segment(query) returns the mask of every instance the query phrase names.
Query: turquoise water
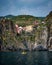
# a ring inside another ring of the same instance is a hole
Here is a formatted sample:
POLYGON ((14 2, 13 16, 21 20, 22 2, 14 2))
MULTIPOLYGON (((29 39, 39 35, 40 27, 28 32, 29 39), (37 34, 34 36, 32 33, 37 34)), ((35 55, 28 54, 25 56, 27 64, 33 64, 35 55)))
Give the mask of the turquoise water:
POLYGON ((44 51, 36 51, 32 52, 27 52, 27 54, 20 54, 23 52, 0 52, 0 65, 52 65, 52 52, 44 51))

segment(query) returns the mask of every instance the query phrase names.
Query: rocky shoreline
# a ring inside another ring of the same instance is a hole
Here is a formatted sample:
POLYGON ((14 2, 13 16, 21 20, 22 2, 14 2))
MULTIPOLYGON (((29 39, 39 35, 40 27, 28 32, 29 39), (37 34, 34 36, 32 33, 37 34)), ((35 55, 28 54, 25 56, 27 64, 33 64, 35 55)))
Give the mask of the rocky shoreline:
MULTIPOLYGON (((36 49, 38 48, 34 49, 30 49, 32 50, 27 49, 15 48, 6 48, 8 49, 4 48, 6 49, 1 49, 0 51, 3 52, 9 52, 7 51, 11 52, 20 51, 50 51, 47 49, 36 49)), ((51 50, 52 50, 52 49, 51 48, 51 50)))

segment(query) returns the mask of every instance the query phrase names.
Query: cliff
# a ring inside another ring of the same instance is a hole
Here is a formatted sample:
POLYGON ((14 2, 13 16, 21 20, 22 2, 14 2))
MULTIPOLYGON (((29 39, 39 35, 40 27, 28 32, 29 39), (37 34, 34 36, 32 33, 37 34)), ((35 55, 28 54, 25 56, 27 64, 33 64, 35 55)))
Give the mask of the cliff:
POLYGON ((49 15, 45 18, 45 21, 42 22, 42 20, 44 20, 44 18, 31 16, 30 15, 26 15, 12 16, 11 15, 7 16, 4 17, 0 19, 0 50, 3 51, 13 51, 22 50, 20 49, 24 50, 22 49, 29 50, 42 50, 47 49, 48 33, 49 34, 50 33, 49 37, 50 35, 51 37, 52 32, 51 34, 51 30, 52 26, 51 23, 52 19, 51 17, 52 15, 51 14, 49 15), (24 28, 26 27, 27 31, 22 30, 21 34, 18 34, 16 31, 15 24, 18 24, 19 28, 20 26, 24 28), (28 30, 31 28, 32 28, 30 32, 28 30), (49 27, 50 25, 51 25, 51 27, 49 27), (30 28, 29 27, 30 25, 30 28))
POLYGON ((7 19, 4 19, 0 20, 0 50, 3 51, 7 50, 6 51, 8 50, 12 50, 13 51, 18 49, 16 48, 21 48, 19 47, 24 48, 24 45, 23 44, 18 42, 15 37, 16 36, 15 27, 15 23, 14 25, 13 21, 7 19))

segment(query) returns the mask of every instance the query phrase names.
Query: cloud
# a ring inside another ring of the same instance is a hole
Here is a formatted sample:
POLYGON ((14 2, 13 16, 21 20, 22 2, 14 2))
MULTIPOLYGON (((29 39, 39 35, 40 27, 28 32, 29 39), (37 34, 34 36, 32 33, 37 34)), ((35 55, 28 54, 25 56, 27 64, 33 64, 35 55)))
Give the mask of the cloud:
POLYGON ((23 7, 18 9, 18 13, 17 14, 19 15, 21 14, 24 15, 22 14, 27 15, 40 16, 44 16, 48 15, 48 14, 52 9, 51 7, 48 7, 48 3, 49 4, 48 2, 46 6, 43 6, 32 8, 23 7))
POLYGON ((16 14, 21 15, 30 15, 34 14, 33 10, 28 8, 21 8, 20 10, 19 8, 16 14))
MULTIPOLYGON (((24 15, 23 14, 37 16, 46 16, 52 9, 52 0, 38 0, 40 1, 36 0, 5 0, 5 2, 0 2, 1 3, 0 6, 0 13, 1 11, 0 15, 10 14, 17 15, 22 15, 20 14, 24 15), (3 13, 3 11, 4 11, 4 12, 3 13)), ((2 0, 0 0, 0 1, 1 1, 2 0)))
POLYGON ((28 15, 39 16, 40 15, 41 17, 41 14, 39 14, 43 11, 38 8, 34 9, 28 8, 22 8, 18 10, 17 14, 20 15, 28 15))
POLYGON ((37 4, 38 3, 42 3, 48 0, 38 0, 40 1, 36 0, 18 0, 21 2, 28 3, 32 3, 33 2, 37 4))
POLYGON ((35 0, 19 0, 22 2, 33 2, 35 0))
POLYGON ((52 9, 52 1, 49 1, 47 5, 48 5, 48 7, 52 9))

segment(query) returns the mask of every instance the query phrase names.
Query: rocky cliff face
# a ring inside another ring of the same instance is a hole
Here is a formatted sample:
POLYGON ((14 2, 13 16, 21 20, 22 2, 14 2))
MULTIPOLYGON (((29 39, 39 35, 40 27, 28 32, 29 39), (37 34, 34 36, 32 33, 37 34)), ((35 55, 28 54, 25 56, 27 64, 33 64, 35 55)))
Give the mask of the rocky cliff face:
POLYGON ((33 28, 33 31, 28 33, 25 33, 27 32, 20 34, 22 35, 17 36, 19 35, 16 36, 15 24, 14 25, 13 21, 6 19, 2 19, 0 22, 0 38, 1 36, 0 41, 1 42, 0 45, 2 51, 5 50, 11 50, 12 51, 20 49, 32 50, 37 49, 39 50, 40 48, 40 50, 45 48, 46 49, 47 33, 46 28, 44 28, 44 27, 39 25, 35 28, 33 28), (41 27, 42 27, 42 28, 41 29, 41 27))
POLYGON ((18 42, 15 37, 16 35, 15 30, 15 26, 13 22, 13 21, 6 19, 2 19, 0 22, 0 50, 4 51, 5 50, 17 50, 15 49, 20 48, 20 45, 23 49, 24 45, 19 43, 18 42))
POLYGON ((33 23, 33 28, 31 32, 27 32, 21 31, 23 32, 19 35, 17 35, 15 27, 15 24, 13 23, 14 22, 8 19, 4 19, 4 17, 1 21, 0 19, 0 50, 5 51, 5 50, 8 51, 8 50, 13 51, 21 49, 19 50, 24 49, 29 50, 33 50, 37 49, 35 50, 47 49, 47 46, 52 48, 52 13, 50 13, 46 18, 44 22, 45 23, 39 22, 39 23, 36 27, 33 23))
POLYGON ((52 10, 46 17, 45 19, 47 28, 48 35, 47 40, 47 44, 51 49, 52 47, 52 10), (51 43, 51 47, 50 45, 51 43))

